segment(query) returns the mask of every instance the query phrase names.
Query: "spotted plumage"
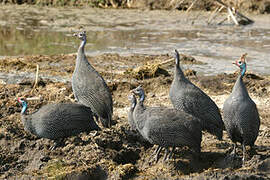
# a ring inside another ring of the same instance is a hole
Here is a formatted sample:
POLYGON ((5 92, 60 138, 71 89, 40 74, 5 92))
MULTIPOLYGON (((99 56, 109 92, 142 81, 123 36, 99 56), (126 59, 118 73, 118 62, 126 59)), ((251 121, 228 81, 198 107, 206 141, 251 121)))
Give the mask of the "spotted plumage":
POLYGON ((113 107, 112 96, 110 91, 104 79, 94 68, 88 61, 84 52, 84 48, 86 43, 86 32, 81 32, 75 35, 79 37, 80 40, 82 40, 81 44, 78 50, 75 69, 73 73, 72 80, 72 87, 74 95, 78 102, 88 107, 90 107, 94 114, 100 118, 103 126, 107 127, 111 127, 111 122, 113 111, 113 107))
POLYGON ((175 57, 176 61, 174 77, 169 93, 170 99, 174 107, 178 110, 182 110, 198 118, 199 119, 203 130, 205 130, 214 135, 219 139, 222 140, 224 125, 219 110, 217 106, 213 100, 199 88, 187 79, 184 74, 179 64, 180 59, 179 54, 177 50, 175 50, 175 57))
MULTIPOLYGON (((189 114, 188 114, 183 111, 179 111, 175 109, 171 108, 161 107, 145 107, 143 103, 144 103, 144 91, 141 86, 140 86, 133 90, 133 91, 140 99, 135 108, 133 114, 134 121, 137 129, 143 137, 151 143, 158 145, 160 149, 165 148, 168 153, 169 147, 178 147, 187 146, 194 150, 194 151, 198 153, 200 152, 202 135, 201 131, 201 127, 198 119, 189 114)), ((159 153, 160 150, 156 151, 159 153)), ((166 152, 165 158, 167 156, 166 152)))
POLYGON ((241 59, 236 61, 235 65, 237 65, 240 69, 240 73, 233 88, 232 92, 228 98, 225 102, 223 106, 224 117, 224 121, 227 132, 230 138, 234 144, 234 155, 236 150, 236 143, 238 142, 242 144, 243 148, 243 162, 245 157, 245 146, 249 145, 249 146, 253 147, 258 135, 259 130, 260 122, 259 114, 255 103, 250 97, 243 81, 243 77, 245 74, 247 66, 245 60, 246 53, 241 58, 241 59))
POLYGON ((100 129, 93 119, 93 117, 91 109, 85 106, 78 104, 50 104, 44 106, 36 112, 28 115, 26 113, 27 105, 26 101, 21 99, 17 100, 22 104, 23 108, 22 107, 21 117, 25 130, 41 138, 45 138, 55 140, 75 135, 79 133, 84 131, 88 132, 92 130, 98 130, 100 129))

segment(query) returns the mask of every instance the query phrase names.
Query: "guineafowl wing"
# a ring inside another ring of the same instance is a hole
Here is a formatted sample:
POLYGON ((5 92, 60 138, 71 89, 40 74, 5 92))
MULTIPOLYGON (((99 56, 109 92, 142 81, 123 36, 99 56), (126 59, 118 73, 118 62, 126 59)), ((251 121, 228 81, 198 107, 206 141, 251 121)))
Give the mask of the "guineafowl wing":
POLYGON ((149 128, 148 134, 149 138, 155 143, 153 144, 158 144, 164 147, 181 146, 187 146, 191 147, 196 150, 200 147, 201 137, 201 128, 198 121, 196 120, 190 115, 184 112, 180 112, 174 109, 162 108, 149 108, 150 112, 147 121, 147 125, 145 126, 149 128))
POLYGON ((92 114, 90 109, 82 105, 74 104, 48 104, 50 105, 43 106, 37 114, 35 119, 39 118, 38 122, 33 121, 36 133, 39 137, 43 137, 51 139, 57 139, 62 137, 66 137, 77 134, 83 131, 98 130, 98 126, 96 124, 93 119, 92 114))
POLYGON ((240 106, 239 105, 237 110, 238 110, 235 114, 235 119, 237 122, 238 128, 241 134, 243 139, 243 143, 246 145, 253 145, 257 138, 259 130, 260 122, 258 111, 255 103, 249 98, 250 99, 246 99, 243 101, 241 101, 241 105, 240 106))
POLYGON ((199 119, 203 130, 207 130, 208 132, 217 136, 222 139, 222 133, 224 126, 219 110, 217 106, 211 98, 198 88, 194 88, 192 89, 187 89, 187 90, 182 101, 182 106, 184 111, 188 113, 193 115, 199 119))
POLYGON ((99 116, 104 119, 110 118, 111 114, 113 113, 112 104, 112 97, 108 87, 103 79, 96 70, 87 70, 83 71, 81 68, 81 71, 74 74, 73 83, 73 90, 75 95, 78 99, 79 102, 91 108, 93 112, 97 114, 99 116))

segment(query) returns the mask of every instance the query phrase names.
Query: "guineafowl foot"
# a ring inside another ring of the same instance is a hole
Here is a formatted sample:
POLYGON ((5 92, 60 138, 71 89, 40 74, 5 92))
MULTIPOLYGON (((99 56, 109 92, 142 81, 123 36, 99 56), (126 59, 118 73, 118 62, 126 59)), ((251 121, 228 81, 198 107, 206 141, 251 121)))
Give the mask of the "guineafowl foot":
POLYGON ((243 152, 242 163, 243 167, 245 165, 245 161, 246 149, 244 144, 242 144, 243 152))

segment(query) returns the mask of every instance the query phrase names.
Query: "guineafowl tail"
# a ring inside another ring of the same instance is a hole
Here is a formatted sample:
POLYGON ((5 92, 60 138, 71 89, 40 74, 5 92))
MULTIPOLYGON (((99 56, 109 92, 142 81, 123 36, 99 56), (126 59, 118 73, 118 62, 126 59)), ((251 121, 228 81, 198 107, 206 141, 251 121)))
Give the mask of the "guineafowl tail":
POLYGON ((206 129, 209 133, 217 137, 219 139, 217 140, 222 140, 223 134, 223 129, 224 129, 222 125, 222 127, 218 127, 213 124, 209 125, 211 126, 208 125, 208 127, 206 129))
POLYGON ((100 128, 94 120, 92 119, 90 122, 91 131, 92 130, 98 130, 96 131, 102 130, 100 128))

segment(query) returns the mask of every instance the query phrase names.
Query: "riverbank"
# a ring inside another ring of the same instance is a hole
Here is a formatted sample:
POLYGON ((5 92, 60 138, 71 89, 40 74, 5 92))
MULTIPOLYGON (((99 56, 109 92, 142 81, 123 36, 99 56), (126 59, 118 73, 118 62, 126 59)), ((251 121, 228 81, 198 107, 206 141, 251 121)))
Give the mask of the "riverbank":
MULTIPOLYGON (((65 139, 65 145, 53 151, 48 150, 54 142, 44 139, 39 139, 25 132, 20 117, 21 106, 15 101, 16 97, 28 97, 41 96, 42 100, 29 103, 29 111, 32 112, 49 103, 74 102, 70 81, 74 67, 76 54, 69 55, 39 56, 23 56, 15 58, 9 57, 0 61, 0 72, 4 74, 10 74, 12 79, 8 79, 9 76, 1 76, 0 85, 1 89, 0 96, 0 179, 13 179, 17 178, 32 179, 43 178, 66 179, 86 178, 99 179, 167 179, 214 178, 218 179, 255 178, 268 179, 270 170, 270 99, 270 77, 258 75, 248 71, 244 81, 252 99, 256 102, 261 118, 261 125, 259 135, 256 144, 256 153, 249 151, 246 164, 242 167, 240 157, 233 161, 227 156, 231 151, 232 143, 224 130, 224 141, 219 141, 207 133, 203 133, 202 150, 199 160, 186 148, 176 149, 175 158, 163 164, 161 160, 156 164, 148 160, 155 149, 135 133, 130 131, 127 119, 127 113, 129 108, 128 95, 131 89, 141 84, 146 92, 146 104, 150 106, 172 106, 168 96, 169 88, 173 78, 173 71, 174 61, 170 55, 137 55, 121 56, 117 54, 106 54, 88 57, 92 65, 101 73, 108 83, 113 95, 114 105, 113 125, 111 129, 104 129, 96 133, 83 134, 65 139), (39 81, 37 87, 33 89, 36 69, 36 64, 39 64, 39 81), (138 67, 134 71, 132 67, 138 67)), ((239 72, 226 74, 222 73, 215 76, 196 76, 196 72, 185 69, 188 78, 206 92, 217 104, 220 109, 230 93, 239 72)), ((189 57, 185 57, 184 64, 201 64, 201 62, 189 57)), ((241 156, 242 152, 239 147, 237 154, 241 156)))
MULTIPOLYGON (((31 5, 52 6, 76 6, 80 7, 85 6, 91 7, 108 8, 125 8, 148 9, 152 10, 157 9, 167 9, 165 10, 177 9, 185 11, 190 7, 193 1, 168 0, 154 0, 156 1, 150 0, 91 0, 87 1, 81 0, 49 0, 51 1, 45 0, 0 0, 0 3, 7 4, 27 4, 31 5)), ((243 0, 239 1, 227 0, 222 1, 230 5, 231 5, 241 11, 247 12, 253 12, 262 14, 266 13, 270 13, 270 0, 263 0, 259 1, 253 0, 243 0)), ((192 5, 192 10, 213 11, 217 7, 217 3, 213 0, 203 0, 201 1, 197 1, 193 7, 192 5)))

